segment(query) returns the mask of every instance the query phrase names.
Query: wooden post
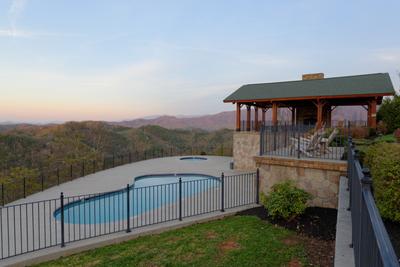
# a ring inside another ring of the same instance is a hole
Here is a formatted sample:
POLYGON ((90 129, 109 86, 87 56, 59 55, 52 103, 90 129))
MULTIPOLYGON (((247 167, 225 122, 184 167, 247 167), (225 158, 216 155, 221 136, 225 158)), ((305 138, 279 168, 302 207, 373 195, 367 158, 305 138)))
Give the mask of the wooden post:
POLYGON ((295 114, 296 108, 294 107, 292 107, 291 112, 291 121, 292 125, 295 125, 295 114))
POLYGON ((322 126, 323 122, 323 108, 324 104, 318 100, 317 103, 317 127, 319 130, 322 126))
POLYGON ((372 103, 368 102, 367 111, 367 123, 368 127, 371 127, 371 104, 372 103))
POLYGON ((273 102, 272 107, 272 123, 275 127, 276 126, 278 122, 277 115, 277 111, 278 107, 276 102, 273 102))
POLYGON ((240 130, 241 122, 241 105, 240 103, 236 103, 236 131, 240 131, 241 129, 240 130))
POLYGON ((374 128, 376 128, 376 107, 377 103, 375 99, 374 99, 370 101, 369 107, 368 111, 369 110, 370 119, 369 120, 369 127, 374 128))
POLYGON ((251 106, 249 105, 247 105, 247 114, 246 129, 248 131, 250 131, 251 115, 251 106))
POLYGON ((331 117, 332 109, 330 105, 326 106, 326 125, 327 127, 331 127, 331 117))
POLYGON ((254 109, 255 114, 254 118, 255 124, 255 131, 258 131, 259 127, 258 120, 258 107, 255 106, 254 109))
POLYGON ((262 124, 265 125, 265 120, 267 108, 262 108, 262 124))

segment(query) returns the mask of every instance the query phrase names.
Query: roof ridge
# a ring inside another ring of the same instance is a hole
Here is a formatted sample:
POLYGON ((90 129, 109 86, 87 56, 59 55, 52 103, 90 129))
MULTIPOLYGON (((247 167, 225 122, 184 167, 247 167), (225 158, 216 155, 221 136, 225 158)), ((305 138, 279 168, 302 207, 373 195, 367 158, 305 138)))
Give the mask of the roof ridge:
POLYGON ((365 76, 380 75, 389 74, 386 72, 384 73, 375 73, 363 74, 353 75, 341 76, 331 77, 320 79, 302 80, 292 80, 273 82, 255 83, 251 83, 242 85, 241 87, 243 87, 248 85, 252 85, 271 84, 285 83, 304 82, 309 82, 318 81, 335 79, 346 78, 356 77, 365 76))

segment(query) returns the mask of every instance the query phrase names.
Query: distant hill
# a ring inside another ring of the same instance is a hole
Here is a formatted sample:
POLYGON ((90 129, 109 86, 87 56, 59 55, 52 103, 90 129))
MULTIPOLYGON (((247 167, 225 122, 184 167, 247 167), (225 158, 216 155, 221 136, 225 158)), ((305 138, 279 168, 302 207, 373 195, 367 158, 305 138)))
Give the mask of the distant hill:
POLYGON ((121 154, 130 151, 136 151, 140 152, 158 150, 168 151, 171 149, 188 153, 194 153, 219 154, 222 146, 226 155, 231 154, 232 142, 232 130, 207 131, 199 129, 186 130, 182 129, 167 129, 156 125, 133 128, 115 125, 110 125, 104 122, 94 121, 70 122, 57 125, 22 125, 0 132, 0 171, 12 167, 23 166, 27 167, 50 166, 61 162, 68 163, 80 162, 82 160, 92 160, 102 158, 103 155, 121 154))
MULTIPOLYGON (((227 111, 215 114, 192 117, 183 117, 169 116, 165 115, 152 118, 143 118, 131 120, 127 120, 118 122, 110 122, 110 124, 115 125, 133 128, 136 128, 148 125, 157 125, 169 129, 191 129, 195 128, 209 131, 223 129, 233 129, 235 126, 235 111, 227 111)), ((332 120, 366 120, 366 111, 360 107, 338 107, 333 113, 332 120)), ((279 117, 289 120, 290 116, 290 112, 285 109, 281 109, 279 113, 279 117)), ((266 120, 270 120, 272 115, 268 111, 266 120)), ((245 111, 242 109, 242 118, 244 118, 245 111)))
POLYGON ((206 130, 216 130, 225 128, 229 129, 233 129, 235 120, 234 116, 234 112, 230 111, 209 115, 206 115, 194 117, 183 117, 169 116, 165 115, 154 118, 146 119, 142 118, 138 119, 122 121, 118 122, 111 122, 111 124, 133 128, 136 128, 148 125, 157 125, 169 129, 192 129, 194 128, 206 130))

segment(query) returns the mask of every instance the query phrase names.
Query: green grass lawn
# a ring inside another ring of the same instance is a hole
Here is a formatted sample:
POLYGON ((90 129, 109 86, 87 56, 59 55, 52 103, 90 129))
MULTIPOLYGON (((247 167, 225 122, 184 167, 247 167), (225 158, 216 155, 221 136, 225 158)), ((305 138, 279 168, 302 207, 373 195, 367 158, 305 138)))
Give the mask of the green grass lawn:
POLYGON ((307 263, 305 251, 301 240, 292 232, 265 222, 254 216, 234 216, 220 220, 191 226, 154 235, 142 237, 122 243, 108 246, 77 254, 39 265, 40 266, 210 266, 286 266, 290 263, 303 265, 307 263))

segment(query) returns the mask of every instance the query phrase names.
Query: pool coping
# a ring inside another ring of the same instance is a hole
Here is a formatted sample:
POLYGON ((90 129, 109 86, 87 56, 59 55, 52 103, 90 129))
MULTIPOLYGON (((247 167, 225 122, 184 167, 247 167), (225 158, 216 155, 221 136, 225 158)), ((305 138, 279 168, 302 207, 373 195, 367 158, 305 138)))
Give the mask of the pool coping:
MULTIPOLYGON (((136 180, 142 180, 140 179, 150 178, 155 176, 160 177, 176 176, 179 178, 178 176, 192 176, 190 175, 197 176, 212 179, 220 181, 221 179, 222 178, 216 176, 198 173, 162 173, 160 174, 150 174, 140 175, 133 178, 133 183, 128 187, 131 188, 136 188, 135 185, 136 180)), ((88 197, 84 197, 84 196, 86 195, 69 196, 70 198, 81 197, 86 201, 87 201, 94 198, 98 198, 108 194, 114 194, 122 192, 127 190, 126 188, 122 188, 120 189, 102 192, 91 193, 86 196, 88 197)), ((61 207, 57 207, 52 213, 54 218, 57 220, 56 217, 60 212, 61 207)), ((74 201, 64 205, 64 209, 65 207, 76 205, 74 204, 82 201, 82 199, 78 200, 74 201)), ((149 187, 156 186, 158 185, 149 185, 151 186, 137 187, 140 188, 145 188, 149 187)), ((175 183, 167 183, 170 184, 178 184, 178 182, 173 182, 175 183)), ((198 180, 193 180, 196 181, 200 181, 200 179, 198 180)), ((186 181, 181 182, 184 183, 188 181, 186 181)))
POLYGON ((57 246, 28 253, 6 259, 0 261, 0 266, 26 266, 56 259, 89 250, 113 244, 116 244, 143 236, 162 233, 163 232, 180 228, 200 223, 221 219, 229 216, 233 216, 242 211, 261 206, 257 204, 252 204, 230 209, 225 211, 226 212, 217 211, 196 216, 188 217, 181 221, 177 220, 156 224, 135 229, 129 233, 122 232, 101 236, 67 244, 64 248, 57 246))

